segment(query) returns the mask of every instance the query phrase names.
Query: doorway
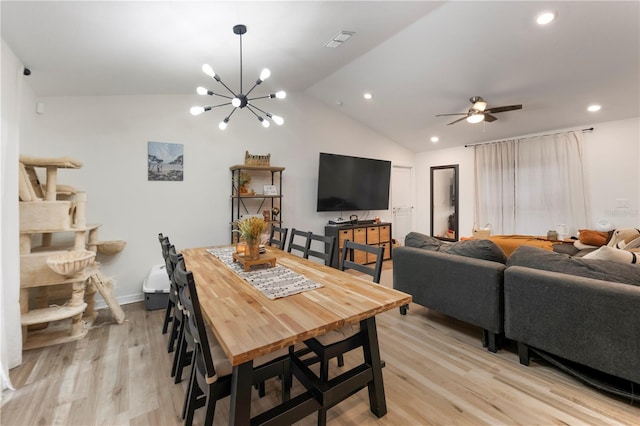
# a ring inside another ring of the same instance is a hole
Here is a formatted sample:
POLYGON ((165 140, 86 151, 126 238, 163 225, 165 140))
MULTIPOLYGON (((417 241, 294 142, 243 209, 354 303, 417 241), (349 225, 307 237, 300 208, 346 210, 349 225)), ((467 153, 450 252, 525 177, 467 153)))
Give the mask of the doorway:
POLYGON ((405 237, 412 230, 413 224, 413 167, 399 166, 394 165, 392 169, 392 210, 393 216, 392 237, 403 246, 405 237))

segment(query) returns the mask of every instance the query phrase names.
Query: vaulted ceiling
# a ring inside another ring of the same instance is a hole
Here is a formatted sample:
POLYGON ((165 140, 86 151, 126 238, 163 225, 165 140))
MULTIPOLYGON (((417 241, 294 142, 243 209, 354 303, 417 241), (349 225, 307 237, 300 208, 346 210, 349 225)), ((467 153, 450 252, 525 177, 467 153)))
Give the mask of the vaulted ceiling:
POLYGON ((239 85, 239 37, 232 32, 233 25, 245 24, 249 31, 242 37, 244 81, 253 81, 264 66, 271 69, 271 77, 265 84, 272 88, 304 92, 415 152, 640 116, 640 2, 634 1, 509 2, 361 1, 244 2, 68 1, 1 1, 2 37, 31 72, 29 84, 38 96, 166 94, 188 94, 207 82, 200 65, 208 62, 231 88, 239 85), (434 117, 441 113, 467 112, 471 96, 482 96, 490 107, 522 103, 523 110, 499 113, 495 122, 447 124, 459 117, 434 117), (356 33, 336 50, 322 46, 342 29, 356 33), (536 25, 535 16, 546 10, 556 11, 557 19, 547 26, 536 25), (603 106, 597 114, 586 111, 593 102, 603 106), (374 96, 368 101, 362 97, 366 91, 374 96), (439 143, 430 142, 431 136, 439 136, 439 143))

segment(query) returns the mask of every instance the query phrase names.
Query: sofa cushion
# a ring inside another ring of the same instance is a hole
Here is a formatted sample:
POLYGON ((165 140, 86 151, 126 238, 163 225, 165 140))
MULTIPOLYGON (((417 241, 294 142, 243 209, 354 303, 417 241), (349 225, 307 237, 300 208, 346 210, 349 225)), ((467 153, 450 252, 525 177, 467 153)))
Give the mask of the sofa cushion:
POLYGON ((497 262, 505 264, 507 259, 501 248, 492 241, 484 239, 472 240, 465 240, 451 243, 442 241, 436 238, 423 234, 415 232, 411 232, 405 238, 405 245, 411 247, 421 248, 423 249, 485 260, 497 262))
POLYGON ((507 267, 514 266, 520 266, 583 277, 635 285, 640 286, 640 266, 631 264, 615 263, 608 260, 577 258, 568 255, 552 252, 534 247, 526 246, 521 246, 512 253, 507 263, 507 267))

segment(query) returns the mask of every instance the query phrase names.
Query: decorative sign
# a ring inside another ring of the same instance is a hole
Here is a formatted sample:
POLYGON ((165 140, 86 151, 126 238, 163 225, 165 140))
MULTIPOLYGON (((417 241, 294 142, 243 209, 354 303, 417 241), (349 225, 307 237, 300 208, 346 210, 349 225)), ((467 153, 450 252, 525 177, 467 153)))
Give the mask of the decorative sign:
POLYGON ((264 195, 275 196, 279 195, 278 194, 278 191, 276 186, 274 185, 264 185, 264 187, 263 191, 264 195))

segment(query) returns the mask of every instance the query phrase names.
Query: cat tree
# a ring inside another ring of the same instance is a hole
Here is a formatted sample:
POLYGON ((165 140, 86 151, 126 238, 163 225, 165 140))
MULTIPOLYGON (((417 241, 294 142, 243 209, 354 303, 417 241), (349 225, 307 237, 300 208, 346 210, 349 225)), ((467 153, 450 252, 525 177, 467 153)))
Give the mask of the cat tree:
POLYGON ((67 157, 57 158, 38 158, 21 156, 19 165, 20 255, 20 297, 23 350, 63 343, 83 338, 96 318, 94 297, 97 289, 110 308, 116 321, 122 324, 125 315, 112 293, 113 281, 100 272, 99 263, 95 261, 96 253, 115 254, 124 248, 125 241, 99 242, 98 237, 99 224, 86 224, 86 194, 66 185, 58 185, 58 168, 79 169, 83 163, 67 157), (35 168, 45 168, 46 183, 41 185, 35 168), (69 234, 73 234, 73 242, 69 243, 69 234))

